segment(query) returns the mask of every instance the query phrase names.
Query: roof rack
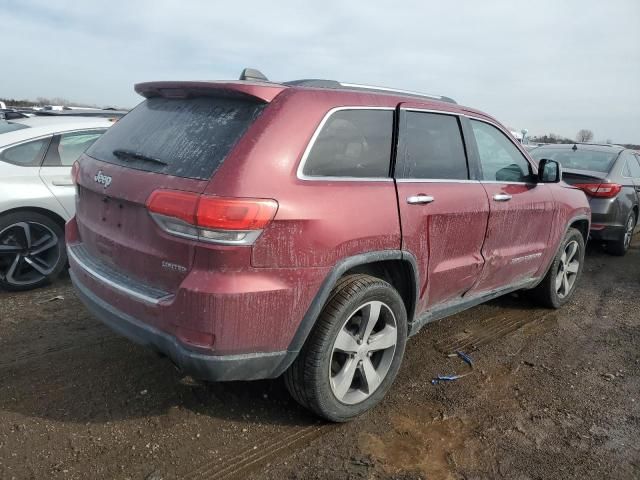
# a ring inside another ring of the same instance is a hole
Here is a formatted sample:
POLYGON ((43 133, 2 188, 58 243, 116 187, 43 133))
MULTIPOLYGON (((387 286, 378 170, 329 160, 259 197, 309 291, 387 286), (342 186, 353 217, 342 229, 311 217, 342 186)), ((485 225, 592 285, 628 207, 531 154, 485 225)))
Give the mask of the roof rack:
MULTIPOLYGON (((282 82, 282 85, 289 86, 296 86, 316 88, 339 89, 361 91, 375 93, 381 93, 381 92, 419 98, 426 98, 456 104, 458 103, 450 97, 435 95, 412 91, 376 86, 351 83, 339 82, 334 80, 312 79, 302 79, 292 81, 282 82)), ((239 79, 244 80, 270 82, 262 72, 257 69, 251 68, 245 68, 242 72, 239 79)))
POLYGON ((420 98, 426 98, 457 104, 457 102, 450 97, 435 95, 412 91, 376 86, 342 82, 333 80, 311 79, 300 79, 281 83, 284 85, 291 86, 298 86, 316 88, 321 88, 355 90, 376 93, 387 93, 420 98))
POLYGON ((609 143, 586 142, 574 142, 574 146, 580 145, 595 146, 613 147, 623 149, 627 148, 621 145, 609 143))

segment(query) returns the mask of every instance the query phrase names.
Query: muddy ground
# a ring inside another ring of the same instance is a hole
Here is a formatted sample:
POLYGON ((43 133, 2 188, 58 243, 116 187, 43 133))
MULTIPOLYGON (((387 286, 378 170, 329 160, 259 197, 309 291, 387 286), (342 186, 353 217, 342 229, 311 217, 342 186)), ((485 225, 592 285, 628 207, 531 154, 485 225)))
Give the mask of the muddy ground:
POLYGON ((114 334, 90 317, 74 296, 68 277, 36 292, 17 294, 0 292, 0 478, 174 479, 235 478, 272 479, 457 479, 506 478, 511 479, 640 478, 640 240, 626 258, 610 257, 598 247, 589 247, 586 270, 572 303, 559 311, 542 310, 522 297, 510 296, 426 327, 410 341, 402 370, 389 396, 377 409, 347 425, 322 424, 290 400, 280 381, 200 385, 181 378, 168 362, 114 334), (431 385, 434 375, 467 371, 463 361, 445 356, 458 348, 470 353, 476 363, 473 373, 454 383, 431 385))

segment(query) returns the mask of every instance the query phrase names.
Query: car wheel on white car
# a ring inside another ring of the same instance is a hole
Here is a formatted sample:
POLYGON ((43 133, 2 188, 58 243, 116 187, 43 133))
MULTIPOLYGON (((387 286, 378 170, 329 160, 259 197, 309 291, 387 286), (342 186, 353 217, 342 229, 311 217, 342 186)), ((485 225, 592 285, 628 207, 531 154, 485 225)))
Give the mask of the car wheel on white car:
POLYGON ((63 228, 56 222, 50 218, 40 213, 27 211, 20 211, 0 216, 0 288, 16 291, 37 288, 50 282, 56 278, 65 267, 67 261, 63 228))

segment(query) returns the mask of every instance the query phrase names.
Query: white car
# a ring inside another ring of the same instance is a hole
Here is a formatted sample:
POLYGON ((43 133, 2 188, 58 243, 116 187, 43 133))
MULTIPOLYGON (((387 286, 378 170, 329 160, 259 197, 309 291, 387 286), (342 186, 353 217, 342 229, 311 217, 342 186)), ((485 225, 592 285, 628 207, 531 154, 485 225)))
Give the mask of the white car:
POLYGON ((64 241, 64 225, 75 213, 75 189, 71 176, 72 165, 79 157, 114 121, 107 118, 89 117, 32 117, 4 122, 0 122, 0 288, 12 290, 25 290, 38 287, 54 279, 64 268, 67 262, 64 241))

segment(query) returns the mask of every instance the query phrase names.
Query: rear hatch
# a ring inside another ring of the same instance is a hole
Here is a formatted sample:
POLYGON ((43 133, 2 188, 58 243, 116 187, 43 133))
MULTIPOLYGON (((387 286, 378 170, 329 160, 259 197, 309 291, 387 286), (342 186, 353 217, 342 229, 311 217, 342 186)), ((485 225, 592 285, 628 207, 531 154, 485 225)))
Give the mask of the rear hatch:
POLYGON ((83 250, 93 261, 146 285, 170 293, 175 292, 192 267, 197 241, 167 234, 159 228, 147 209, 147 202, 154 191, 164 189, 200 194, 238 141, 260 114, 266 103, 264 99, 249 95, 228 94, 229 89, 210 88, 193 91, 179 83, 166 90, 172 94, 166 96, 155 86, 167 84, 143 84, 143 94, 150 97, 111 127, 82 157, 77 177, 78 195, 76 219, 83 250))

